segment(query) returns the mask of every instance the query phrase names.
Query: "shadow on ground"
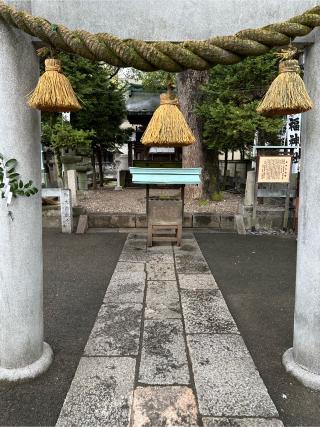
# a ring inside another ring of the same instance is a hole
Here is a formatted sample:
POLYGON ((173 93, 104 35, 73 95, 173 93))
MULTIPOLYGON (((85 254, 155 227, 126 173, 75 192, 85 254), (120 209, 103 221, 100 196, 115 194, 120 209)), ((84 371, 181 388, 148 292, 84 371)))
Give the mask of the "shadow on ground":
POLYGON ((281 361, 282 355, 292 344, 295 280, 296 241, 292 239, 264 236, 240 236, 233 234, 197 234, 196 238, 215 278, 237 323, 239 329, 285 425, 292 426, 320 426, 320 392, 314 392, 304 387, 284 371, 281 361))
POLYGON ((123 247, 126 238, 125 234, 119 233, 75 235, 66 235, 54 230, 44 230, 44 294, 45 340, 52 346, 54 353, 54 361, 48 372, 32 382, 18 385, 0 386, 0 425, 5 426, 17 425, 22 426, 53 426, 56 422, 65 397, 68 391, 76 369, 104 296, 108 284, 123 247))

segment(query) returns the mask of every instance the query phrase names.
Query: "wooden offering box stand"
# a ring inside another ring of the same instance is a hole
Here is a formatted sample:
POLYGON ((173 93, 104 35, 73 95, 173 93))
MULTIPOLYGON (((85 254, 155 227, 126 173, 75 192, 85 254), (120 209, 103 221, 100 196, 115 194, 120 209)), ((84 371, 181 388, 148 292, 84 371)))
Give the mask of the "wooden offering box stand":
POLYGON ((185 185, 195 185, 200 184, 201 168, 145 168, 131 167, 130 172, 132 175, 132 182, 146 186, 146 207, 148 230, 148 246, 152 246, 153 242, 159 242, 163 241, 172 242, 176 242, 179 247, 181 244, 182 230, 184 211, 184 191, 185 185), (176 197, 161 198, 161 197, 150 196, 150 188, 181 188, 180 198, 176 197))

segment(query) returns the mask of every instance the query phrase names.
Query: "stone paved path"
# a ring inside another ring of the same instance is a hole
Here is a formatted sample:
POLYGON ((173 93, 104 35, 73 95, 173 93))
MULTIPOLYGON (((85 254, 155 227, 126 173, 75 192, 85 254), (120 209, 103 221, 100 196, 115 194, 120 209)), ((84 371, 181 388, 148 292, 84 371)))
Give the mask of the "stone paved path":
POLYGON ((109 285, 102 304, 56 426, 129 426, 134 427, 181 426, 256 426, 277 427, 282 425, 275 407, 259 374, 197 243, 192 234, 186 235, 180 248, 169 246, 157 246, 146 248, 146 235, 130 233, 128 237, 109 285))

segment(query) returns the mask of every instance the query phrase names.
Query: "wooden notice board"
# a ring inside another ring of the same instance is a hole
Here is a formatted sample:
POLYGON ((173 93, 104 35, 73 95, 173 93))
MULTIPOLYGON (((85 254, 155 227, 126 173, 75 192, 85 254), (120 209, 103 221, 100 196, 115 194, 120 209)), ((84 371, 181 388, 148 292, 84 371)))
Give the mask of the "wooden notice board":
POLYGON ((292 159, 291 155, 280 155, 276 156, 257 156, 257 166, 255 190, 254 203, 253 207, 252 228, 255 229, 256 221, 257 199, 258 187, 259 183, 272 183, 287 184, 285 203, 283 223, 283 229, 286 230, 288 225, 290 195, 290 185, 291 175, 292 159))
POLYGON ((292 156, 284 155, 286 156, 259 156, 257 182, 260 183, 290 183, 291 170, 292 156))

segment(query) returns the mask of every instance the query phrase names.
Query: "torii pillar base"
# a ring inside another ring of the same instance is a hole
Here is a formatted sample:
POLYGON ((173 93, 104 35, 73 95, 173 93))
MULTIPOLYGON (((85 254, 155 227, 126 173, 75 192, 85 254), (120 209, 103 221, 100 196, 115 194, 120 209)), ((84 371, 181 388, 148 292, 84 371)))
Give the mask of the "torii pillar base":
POLYGON ((283 364, 287 371, 306 386, 315 390, 320 390, 320 223, 319 219, 320 203, 319 171, 320 159, 320 76, 318 72, 320 65, 320 32, 318 28, 315 32, 315 43, 305 49, 305 82, 309 93, 315 105, 313 109, 303 115, 302 130, 302 153, 300 187, 300 199, 299 214, 297 260, 295 304, 293 348, 286 351, 283 357, 283 364))
MULTIPOLYGON (((39 74, 39 62, 30 37, 12 27, 0 22, 0 152, 6 161, 12 158, 17 160, 16 171, 24 182, 32 180, 35 186, 39 190, 37 194, 29 197, 17 196, 8 207, 5 199, 0 199, 0 381, 19 381, 35 378, 48 368, 53 358, 52 350, 43 340, 43 276, 42 231, 41 178, 40 113, 28 107, 25 97, 35 88, 39 74)), ((21 4, 21 9, 30 10, 30 1, 24 0, 21 4)))
POLYGON ((311 372, 305 369, 299 365, 295 362, 293 352, 293 348, 290 348, 284 353, 282 361, 286 371, 292 375, 305 386, 314 390, 320 390, 320 375, 311 372))
POLYGON ((53 360, 53 353, 51 348, 48 344, 44 342, 43 345, 43 352, 40 358, 31 364, 21 368, 9 369, 0 367, 0 382, 20 382, 34 379, 46 371, 50 366, 53 360))

